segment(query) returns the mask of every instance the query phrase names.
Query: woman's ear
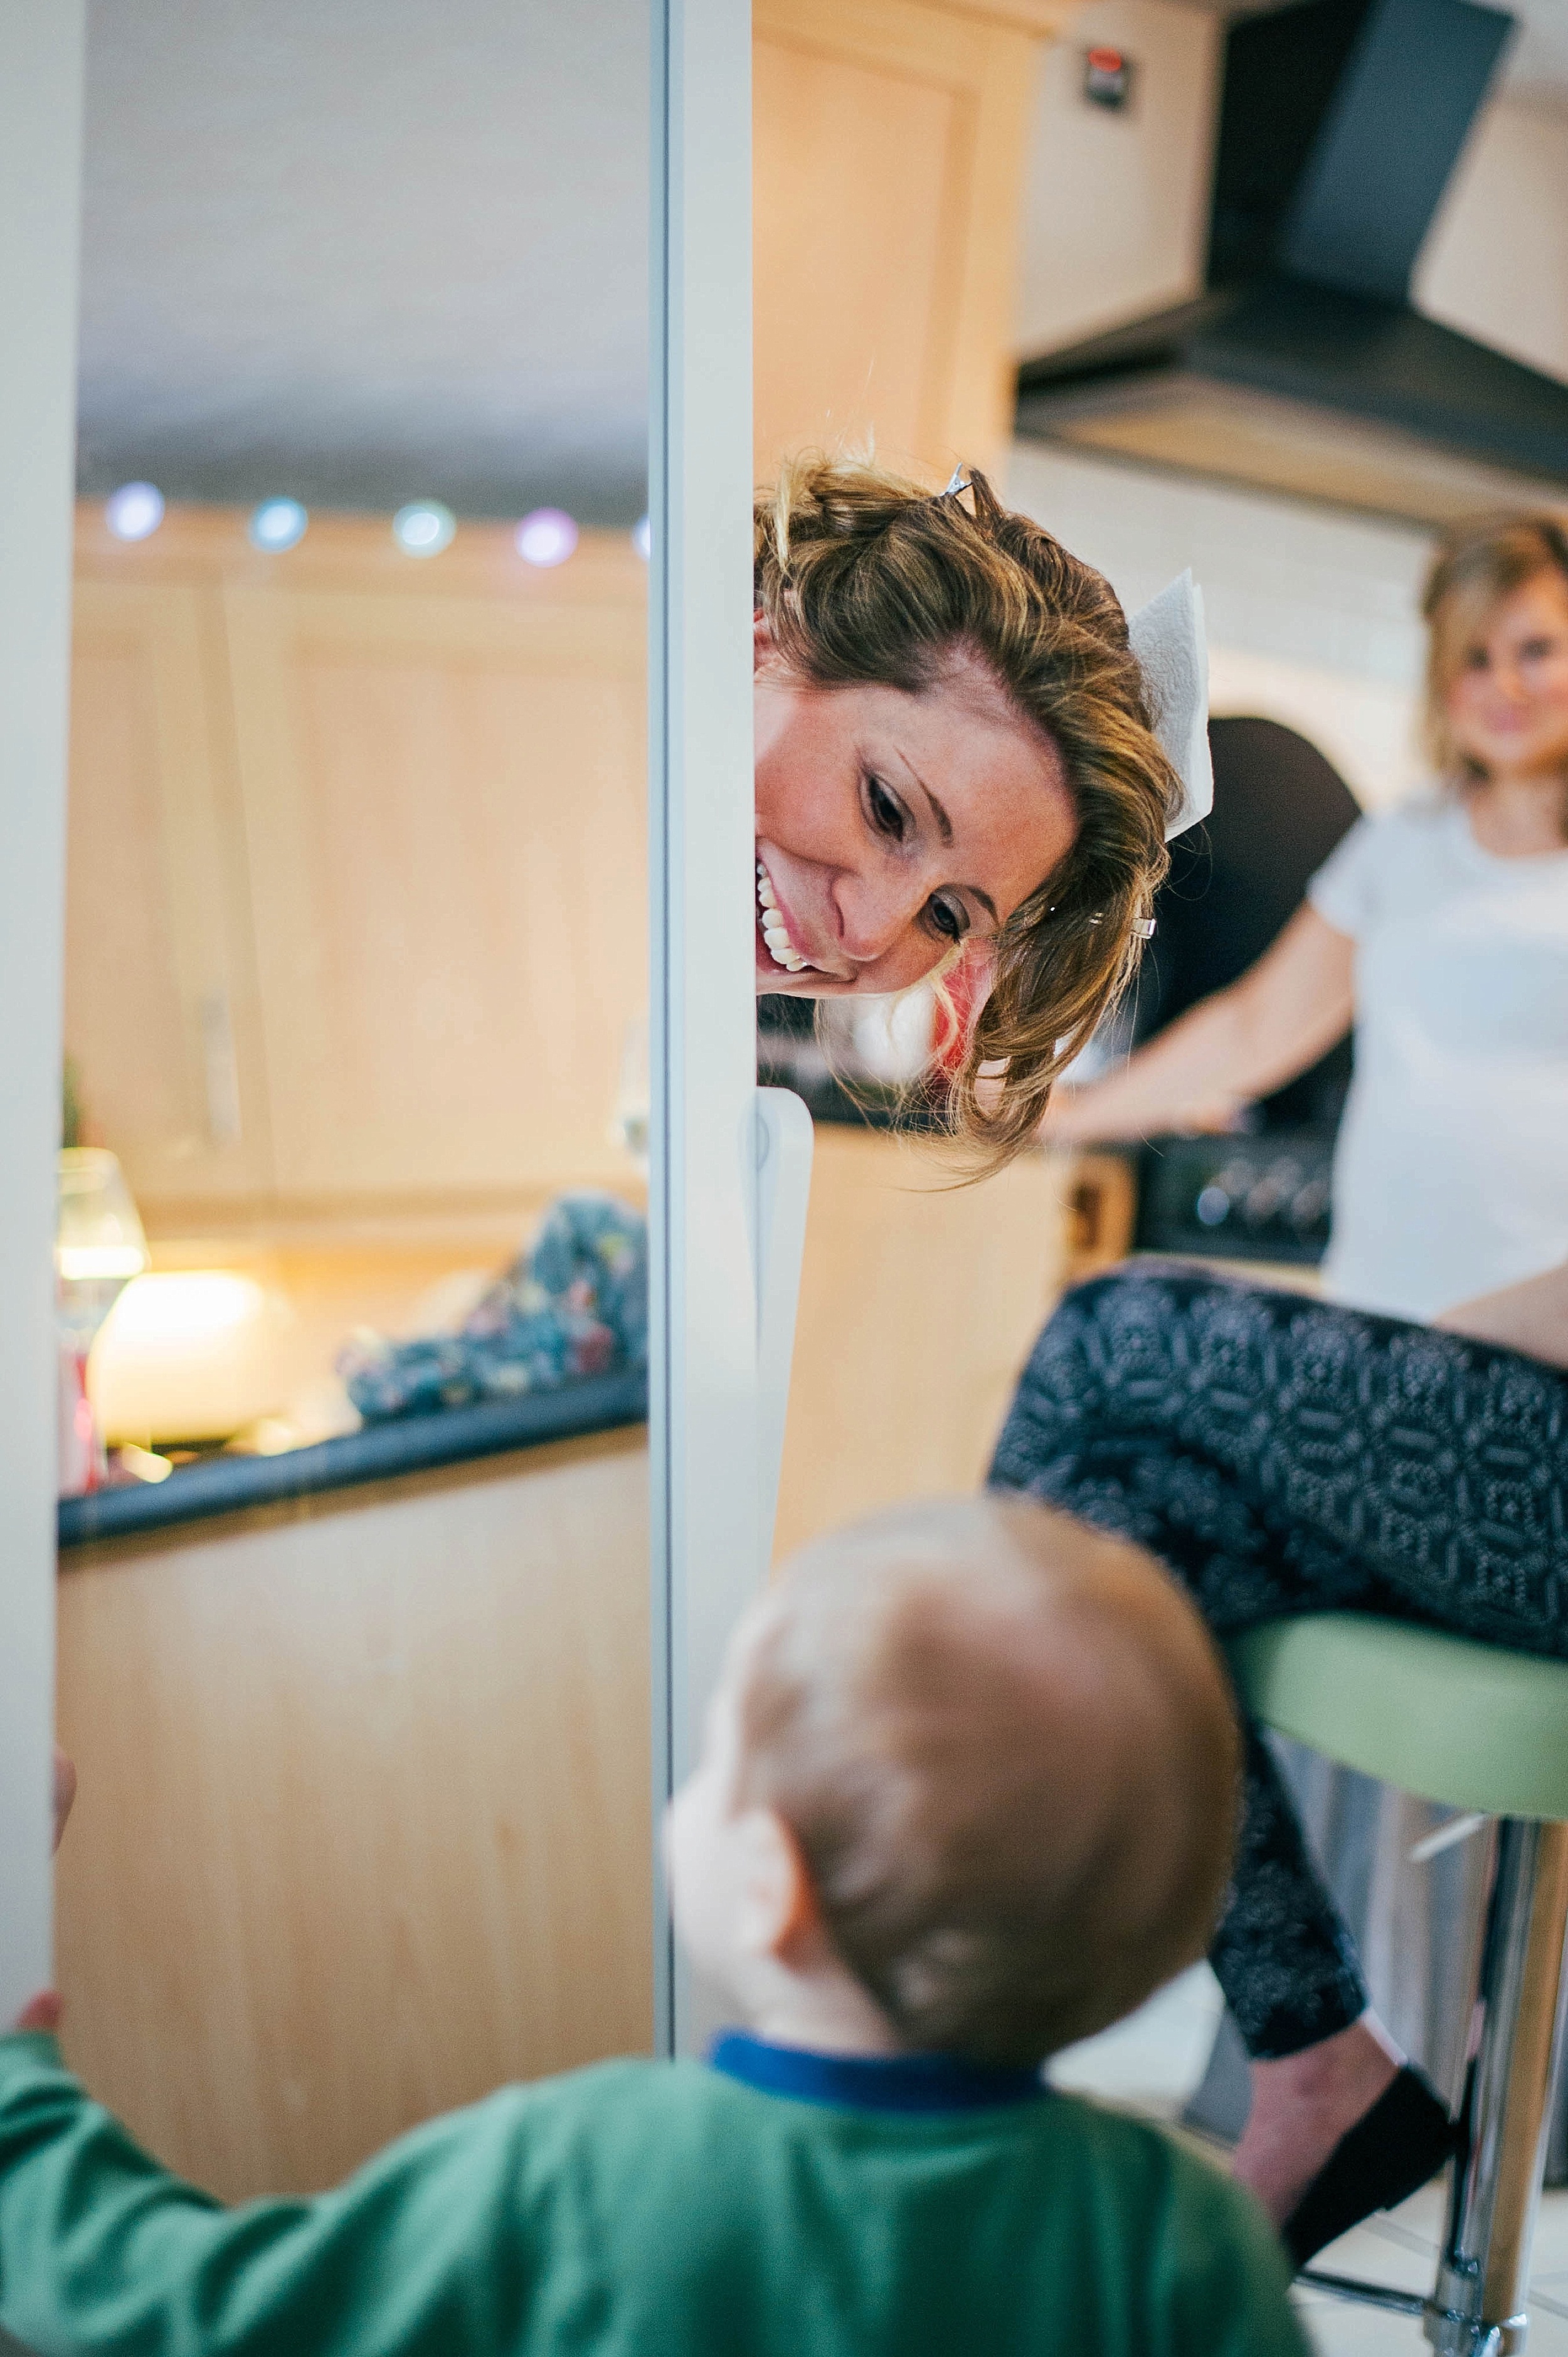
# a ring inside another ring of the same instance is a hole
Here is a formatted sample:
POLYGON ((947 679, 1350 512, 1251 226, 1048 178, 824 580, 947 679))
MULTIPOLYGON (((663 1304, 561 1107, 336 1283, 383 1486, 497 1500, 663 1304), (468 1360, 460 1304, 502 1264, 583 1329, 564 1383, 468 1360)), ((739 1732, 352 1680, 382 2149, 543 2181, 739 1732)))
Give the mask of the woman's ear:
POLYGON ((769 623, 765 613, 759 608, 754 611, 754 674, 762 671, 772 660, 776 651, 775 642, 769 623))

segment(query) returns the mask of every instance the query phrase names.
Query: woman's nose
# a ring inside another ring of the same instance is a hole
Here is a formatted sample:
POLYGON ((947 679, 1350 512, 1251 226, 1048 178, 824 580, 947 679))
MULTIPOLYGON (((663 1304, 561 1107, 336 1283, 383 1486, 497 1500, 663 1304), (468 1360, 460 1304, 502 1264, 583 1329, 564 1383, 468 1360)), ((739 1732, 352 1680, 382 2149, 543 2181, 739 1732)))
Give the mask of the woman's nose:
POLYGON ((914 923, 928 895, 924 878, 883 874, 875 877, 842 877, 834 895, 840 923, 840 943, 845 953, 858 963, 871 963, 886 955, 914 923))

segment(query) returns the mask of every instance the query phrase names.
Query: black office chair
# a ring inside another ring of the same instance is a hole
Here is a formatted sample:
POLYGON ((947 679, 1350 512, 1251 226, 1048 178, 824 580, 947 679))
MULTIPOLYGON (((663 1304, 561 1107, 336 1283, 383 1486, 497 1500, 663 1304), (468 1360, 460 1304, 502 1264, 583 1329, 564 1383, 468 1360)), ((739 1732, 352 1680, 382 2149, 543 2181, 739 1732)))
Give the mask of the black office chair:
MULTIPOLYGON (((1238 979, 1268 947, 1302 902, 1307 882, 1360 814, 1355 798, 1326 756, 1296 731, 1263 717, 1232 717, 1209 723, 1216 794, 1210 818, 1174 844, 1170 873, 1155 901, 1156 927, 1130 1010, 1131 1041, 1143 1044, 1202 999, 1238 979)), ((1245 1135, 1153 1140, 1138 1156, 1137 1249, 1311 1263, 1321 1257, 1328 1233, 1328 1169, 1352 1063, 1348 1036, 1312 1068, 1253 1108, 1245 1135)))

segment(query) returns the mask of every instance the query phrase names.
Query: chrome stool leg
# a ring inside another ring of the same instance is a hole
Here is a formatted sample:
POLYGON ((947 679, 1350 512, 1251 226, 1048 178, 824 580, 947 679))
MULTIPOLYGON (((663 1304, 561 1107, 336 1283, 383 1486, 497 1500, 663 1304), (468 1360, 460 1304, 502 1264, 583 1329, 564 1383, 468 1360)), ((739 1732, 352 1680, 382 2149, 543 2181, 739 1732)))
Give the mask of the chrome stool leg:
POLYGON ((1510 2357, 1526 2347, 1526 2289, 1544 2160, 1547 2102, 1563 2019, 1564 1927, 1568 1921, 1568 1824, 1508 1819, 1498 1824, 1493 1877, 1445 2236, 1436 2288, 1425 2309, 1424 2333, 1440 2357, 1510 2357))

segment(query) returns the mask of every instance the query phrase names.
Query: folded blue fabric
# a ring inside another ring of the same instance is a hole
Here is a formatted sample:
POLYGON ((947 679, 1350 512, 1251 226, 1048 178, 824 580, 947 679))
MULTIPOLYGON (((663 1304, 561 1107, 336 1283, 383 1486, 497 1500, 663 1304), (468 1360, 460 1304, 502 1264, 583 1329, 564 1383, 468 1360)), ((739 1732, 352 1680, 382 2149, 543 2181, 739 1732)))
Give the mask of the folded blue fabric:
POLYGON ((562 1197, 549 1210, 531 1246, 487 1292, 457 1332, 394 1342, 376 1336, 346 1345, 336 1362, 355 1406, 367 1423, 503 1398, 614 1371, 646 1369, 648 1355, 647 1222, 638 1211, 604 1192, 581 1192, 562 1197))

